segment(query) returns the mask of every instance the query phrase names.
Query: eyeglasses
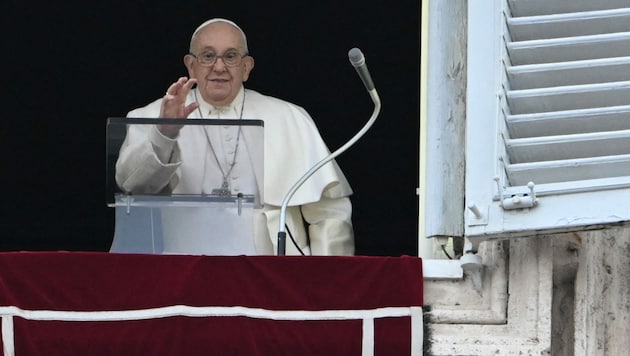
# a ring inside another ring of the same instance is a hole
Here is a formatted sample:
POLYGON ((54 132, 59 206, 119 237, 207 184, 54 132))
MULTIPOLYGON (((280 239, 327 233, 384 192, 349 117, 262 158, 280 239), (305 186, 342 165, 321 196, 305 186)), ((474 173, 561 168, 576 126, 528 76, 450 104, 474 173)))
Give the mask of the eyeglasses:
POLYGON ((188 54, 198 60, 199 64, 203 66, 211 66, 215 64, 218 58, 221 58, 224 64, 229 67, 234 67, 240 65, 244 57, 248 56, 247 53, 241 56, 237 51, 228 51, 222 55, 218 55, 211 51, 207 51, 196 55, 192 53, 188 54))

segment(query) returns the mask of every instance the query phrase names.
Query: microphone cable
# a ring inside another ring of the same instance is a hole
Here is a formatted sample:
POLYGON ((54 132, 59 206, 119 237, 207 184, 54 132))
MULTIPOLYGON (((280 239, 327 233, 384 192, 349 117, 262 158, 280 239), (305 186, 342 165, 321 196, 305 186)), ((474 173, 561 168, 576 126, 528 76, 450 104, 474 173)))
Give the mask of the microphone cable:
POLYGON ((302 256, 305 256, 305 254, 301 248, 299 246, 294 238, 292 233, 287 224, 285 224, 285 229, 286 229, 290 239, 291 240, 293 244, 302 256))

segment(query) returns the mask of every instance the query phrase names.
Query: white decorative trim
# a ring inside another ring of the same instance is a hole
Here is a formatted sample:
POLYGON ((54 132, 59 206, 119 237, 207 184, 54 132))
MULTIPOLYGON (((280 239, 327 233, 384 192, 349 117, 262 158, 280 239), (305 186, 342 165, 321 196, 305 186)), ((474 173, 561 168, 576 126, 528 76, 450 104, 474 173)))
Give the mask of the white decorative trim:
POLYGON ((14 343, 14 334, 13 315, 2 315, 2 332, 3 354, 5 356, 14 356, 15 352, 14 343))
POLYGON ((362 342, 362 356, 374 356, 374 319, 363 319, 362 328, 363 333, 362 342))
POLYGON ((0 306, 0 314, 2 318, 2 337, 4 356, 15 355, 13 317, 18 317, 30 320, 48 320, 80 322, 85 321, 124 321, 154 319, 178 316, 197 317, 237 317, 241 316, 259 319, 284 320, 363 320, 363 355, 374 355, 374 319, 390 317, 411 317, 412 331, 411 339, 412 355, 422 355, 423 331, 422 307, 388 307, 365 310, 325 310, 313 311, 297 310, 293 311, 281 310, 271 310, 238 306, 232 307, 197 307, 182 305, 175 305, 166 307, 132 310, 108 311, 68 311, 46 310, 27 310, 14 306, 0 306))

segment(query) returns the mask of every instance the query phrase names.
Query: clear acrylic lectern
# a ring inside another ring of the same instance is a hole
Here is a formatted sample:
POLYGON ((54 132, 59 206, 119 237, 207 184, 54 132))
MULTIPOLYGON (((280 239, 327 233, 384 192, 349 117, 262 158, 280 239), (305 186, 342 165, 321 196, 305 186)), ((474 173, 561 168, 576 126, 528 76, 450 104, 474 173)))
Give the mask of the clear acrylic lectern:
POLYGON ((229 255, 256 255, 253 230, 253 210, 262 207, 263 195, 263 137, 264 128, 262 120, 109 118, 107 122, 106 197, 108 206, 115 208, 115 233, 110 251, 120 253, 229 255), (161 134, 157 127, 164 129, 181 128, 175 140, 161 134))

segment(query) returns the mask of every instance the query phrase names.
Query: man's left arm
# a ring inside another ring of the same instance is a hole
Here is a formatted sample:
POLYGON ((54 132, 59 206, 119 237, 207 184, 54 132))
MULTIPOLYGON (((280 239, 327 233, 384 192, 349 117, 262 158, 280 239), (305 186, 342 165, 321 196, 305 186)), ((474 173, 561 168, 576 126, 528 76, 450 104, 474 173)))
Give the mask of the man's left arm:
POLYGON ((355 250, 354 241, 354 234, 351 220, 352 206, 349 197, 331 198, 325 197, 316 202, 307 204, 301 206, 302 214, 305 220, 309 225, 310 246, 312 255, 354 255, 355 250))

